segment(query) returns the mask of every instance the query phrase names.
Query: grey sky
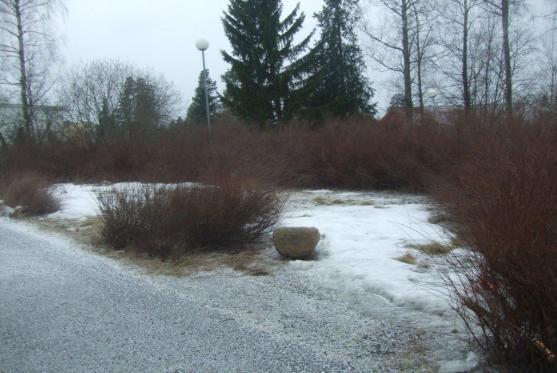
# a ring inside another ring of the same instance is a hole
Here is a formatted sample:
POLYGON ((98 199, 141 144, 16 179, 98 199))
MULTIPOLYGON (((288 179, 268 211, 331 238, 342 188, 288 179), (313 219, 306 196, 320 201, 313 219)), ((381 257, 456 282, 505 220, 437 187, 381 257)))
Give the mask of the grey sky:
MULTIPOLYGON (((223 12, 227 6, 229 0, 209 0, 203 1, 177 0, 66 0, 67 14, 61 30, 63 34, 62 52, 67 66, 96 59, 116 59, 153 70, 164 75, 168 80, 173 82, 182 95, 187 105, 197 84, 198 73, 202 70, 200 53, 195 49, 195 41, 202 36, 211 42, 211 48, 207 51, 208 65, 212 78, 218 80, 226 70, 226 65, 222 60, 219 50, 229 48, 220 20, 223 12)), ((322 0, 304 0, 301 6, 307 16, 306 29, 311 30, 315 25, 312 15, 322 7, 322 0)), ((289 11, 298 2, 294 0, 285 0, 285 10, 289 11)))
MULTIPOLYGON (((195 41, 202 36, 206 38, 212 43, 207 56, 212 78, 220 82, 220 77, 226 70, 226 65, 222 60, 219 50, 230 49, 221 24, 221 17, 228 4, 228 0, 207 0, 203 1, 185 0, 66 0, 67 15, 61 25, 61 31, 63 35, 62 52, 67 66, 96 59, 116 59, 161 73, 169 80, 173 82, 184 98, 183 114, 197 84, 198 75, 201 70, 201 56, 195 48, 195 41)), ((380 102, 379 109, 384 110, 393 91, 391 85, 385 83, 387 75, 372 69, 370 64, 368 74, 376 90, 375 100, 380 102)), ((315 27, 314 13, 322 7, 323 0, 301 0, 301 8, 306 14, 305 34, 315 27)), ((542 4, 548 4, 550 0, 527 0, 531 9, 538 13, 542 4)), ((285 12, 290 11, 299 0, 285 0, 285 12)), ((375 20, 382 17, 379 10, 375 9, 369 12, 375 20)), ((362 4, 370 4, 372 0, 362 0, 362 4)))

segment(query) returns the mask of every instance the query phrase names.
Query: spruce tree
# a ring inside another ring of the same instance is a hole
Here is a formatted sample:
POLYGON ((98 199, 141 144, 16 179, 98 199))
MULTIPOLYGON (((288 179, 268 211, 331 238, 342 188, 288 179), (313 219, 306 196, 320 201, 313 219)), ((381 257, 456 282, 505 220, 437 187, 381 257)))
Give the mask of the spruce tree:
POLYGON ((96 133, 97 140, 108 140, 116 135, 116 122, 114 116, 110 113, 107 99, 103 99, 101 111, 98 119, 99 125, 97 126, 96 133))
POLYGON ((223 77, 226 84, 226 90, 223 97, 224 104, 236 115, 242 118, 254 121, 262 126, 269 124, 275 125, 282 120, 288 118, 291 114, 288 109, 287 102, 294 87, 295 80, 303 68, 298 59, 309 43, 311 34, 297 44, 293 41, 302 27, 306 16, 300 10, 299 4, 286 17, 282 18, 283 5, 281 0, 231 0, 223 19, 225 33, 232 46, 232 53, 222 52, 225 61, 230 64, 230 70, 223 77))
POLYGON ((162 115, 154 85, 146 79, 140 78, 128 77, 125 82, 120 96, 117 109, 115 115, 115 122, 117 129, 118 135, 130 138, 142 138, 154 134, 160 125, 162 115))
MULTIPOLYGON (((198 86, 195 90, 195 93, 187 113, 186 122, 191 125, 206 125, 207 120, 205 91, 204 86, 204 72, 202 71, 199 76, 199 81, 198 86)), ((219 114, 221 110, 220 99, 217 90, 217 86, 216 82, 208 78, 207 82, 208 88, 210 113, 213 120, 219 114)), ((206 75, 209 76, 208 70, 206 75)))
POLYGON ((307 79, 305 84, 311 92, 309 100, 302 95, 297 104, 305 116, 316 120, 320 120, 327 116, 344 117, 355 115, 373 116, 376 111, 375 104, 370 103, 374 93, 370 83, 365 76, 365 66, 363 53, 358 43, 358 38, 355 29, 360 19, 361 10, 359 4, 359 0, 326 0, 323 9, 316 16, 321 33, 321 39, 313 49, 312 60, 313 71, 307 79))

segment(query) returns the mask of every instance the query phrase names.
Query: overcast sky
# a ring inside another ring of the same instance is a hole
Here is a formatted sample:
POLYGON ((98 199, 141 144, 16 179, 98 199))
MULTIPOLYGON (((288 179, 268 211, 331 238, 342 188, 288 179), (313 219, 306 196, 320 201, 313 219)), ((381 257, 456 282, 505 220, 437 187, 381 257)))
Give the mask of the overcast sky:
MULTIPOLYGON (((97 59, 116 59, 161 73, 181 91, 184 101, 184 113, 197 84, 198 73, 202 70, 200 53, 194 48, 197 38, 206 37, 211 43, 211 47, 208 51, 208 65, 212 78, 220 82, 220 76, 226 71, 227 65, 222 61, 220 50, 230 48, 223 31, 221 18, 229 0, 65 0, 67 12, 64 20, 60 22, 60 30, 63 34, 62 53, 67 66, 97 59)), ((385 108, 392 93, 390 87, 385 84, 385 75, 370 68, 368 74, 376 89, 376 97, 381 109, 385 108)), ((323 0, 303 0, 300 7, 307 15, 304 34, 315 27, 314 13, 322 7, 323 0)), ((299 0, 285 0, 285 12, 290 11, 299 0)), ((535 7, 547 0, 529 0, 535 7)), ((382 15, 374 13, 374 18, 382 15)))
MULTIPOLYGON (((230 48, 223 31, 221 18, 229 0, 207 0, 203 1, 177 0, 66 0, 67 13, 61 29, 63 35, 62 52, 67 66, 96 59, 116 59, 153 70, 164 75, 169 81, 173 82, 184 98, 184 103, 188 104, 196 86, 199 73, 202 69, 200 53, 195 49, 195 41, 203 36, 210 41, 211 46, 207 53, 207 62, 212 78, 220 82, 220 76, 228 69, 220 54, 220 50, 230 48)), ((322 0, 304 0, 301 7, 307 16, 306 29, 311 30, 315 25, 312 14, 321 8, 322 0)), ((298 1, 285 0, 286 11, 292 9, 298 1)))

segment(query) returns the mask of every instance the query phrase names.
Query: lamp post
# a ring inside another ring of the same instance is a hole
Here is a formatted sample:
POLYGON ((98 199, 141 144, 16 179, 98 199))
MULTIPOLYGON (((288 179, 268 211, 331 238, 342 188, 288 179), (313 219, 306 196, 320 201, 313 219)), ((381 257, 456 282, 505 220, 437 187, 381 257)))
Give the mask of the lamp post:
POLYGON ((211 117, 209 100, 208 81, 208 75, 206 67, 205 56, 205 51, 209 48, 210 44, 206 39, 199 39, 196 44, 197 49, 202 52, 203 70, 204 84, 205 96, 206 110, 208 130, 212 129, 211 128, 211 117))
POLYGON ((432 101, 434 109, 436 109, 437 105, 436 104, 436 99, 439 94, 438 90, 434 88, 429 88, 425 93, 426 98, 430 98, 432 101))

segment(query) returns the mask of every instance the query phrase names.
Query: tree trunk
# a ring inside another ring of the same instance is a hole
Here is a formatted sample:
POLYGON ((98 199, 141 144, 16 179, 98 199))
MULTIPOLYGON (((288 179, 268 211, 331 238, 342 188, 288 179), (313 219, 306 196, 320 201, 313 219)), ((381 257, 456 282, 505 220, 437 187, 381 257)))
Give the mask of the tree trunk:
MULTIPOLYGON (((490 94, 489 92, 491 88, 490 72, 492 67, 493 55, 492 48, 493 50, 494 25, 489 25, 489 32, 487 42, 487 48, 485 56, 486 63, 485 63, 483 87, 484 91, 482 100, 483 108, 482 108, 484 119, 488 116, 489 112, 490 98, 490 94)), ((494 95, 493 101, 495 101, 495 97, 494 95)))
POLYGON ((19 82, 20 86, 21 104, 26 136, 31 140, 33 133, 33 126, 29 96, 28 93, 29 85, 27 73, 27 67, 25 54, 24 33, 22 22, 22 20, 20 0, 14 0, 14 4, 13 4, 15 12, 17 27, 18 51, 20 78, 19 82))
POLYGON ((340 18, 340 8, 339 10, 340 3, 337 3, 335 10, 335 14, 336 30, 338 42, 338 56, 337 62, 339 62, 338 68, 340 73, 341 85, 343 92, 346 92, 346 84, 344 60, 344 51, 342 37, 342 30, 341 28, 342 22, 340 18))
POLYGON ((7 144, 4 137, 0 131, 0 144, 2 148, 2 149, 8 146, 7 145, 7 144))
POLYGON ((505 91, 506 111, 509 116, 513 114, 513 96, 512 75, 511 56, 509 34, 509 0, 501 0, 502 21, 503 31, 503 46, 505 74, 505 91))
POLYGON ((425 107, 424 103, 423 86, 422 77, 423 59, 424 51, 422 50, 421 37, 421 26, 418 12, 414 2, 413 7, 414 16, 416 24, 416 33, 415 37, 417 58, 416 63, 417 92, 418 96, 419 106, 420 119, 423 120, 424 118, 424 111, 425 107))
POLYGON ((470 88, 470 82, 468 70, 468 56, 469 20, 469 13, 468 0, 464 0, 463 8, 464 8, 463 30, 462 49, 463 53, 462 60, 462 74, 463 94, 463 98, 465 117, 467 117, 472 108, 472 104, 470 88))
POLYGON ((405 102, 406 115, 408 119, 412 120, 413 116, 412 80, 411 79, 411 55, 409 39, 408 10, 408 0, 402 0, 401 7, 402 35, 403 59, 404 90, 405 102))

